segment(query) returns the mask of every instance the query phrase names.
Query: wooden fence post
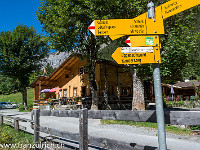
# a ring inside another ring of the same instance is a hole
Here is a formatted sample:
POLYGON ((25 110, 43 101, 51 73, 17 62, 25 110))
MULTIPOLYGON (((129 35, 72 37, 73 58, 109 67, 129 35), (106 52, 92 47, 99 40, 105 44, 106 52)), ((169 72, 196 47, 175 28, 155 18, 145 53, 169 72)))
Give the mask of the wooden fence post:
POLYGON ((3 124, 3 116, 1 114, 0 119, 0 126, 4 125, 3 124))
POLYGON ((36 143, 39 142, 39 138, 40 126, 40 111, 41 110, 38 109, 34 110, 34 141, 32 142, 36 143))
POLYGON ((18 118, 14 118, 13 121, 14 119, 14 128, 15 132, 19 132, 19 122, 18 118))
POLYGON ((79 116, 79 150, 88 150, 88 112, 87 108, 85 108, 81 110, 79 116))
POLYGON ((34 131, 34 118, 33 119, 34 114, 34 110, 32 110, 31 113, 31 119, 33 122, 31 122, 31 127, 34 131))

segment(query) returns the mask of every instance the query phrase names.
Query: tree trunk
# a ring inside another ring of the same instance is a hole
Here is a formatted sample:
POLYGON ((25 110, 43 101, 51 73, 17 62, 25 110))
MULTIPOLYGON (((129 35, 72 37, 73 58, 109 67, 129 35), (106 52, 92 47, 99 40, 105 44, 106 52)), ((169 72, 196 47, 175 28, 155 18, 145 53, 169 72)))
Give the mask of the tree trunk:
POLYGON ((131 72, 132 76, 133 84, 133 95, 132 106, 132 110, 145 110, 144 94, 144 89, 141 79, 136 75, 136 71, 134 70, 134 66, 132 65, 130 65, 131 72))
POLYGON ((91 110, 98 110, 98 101, 97 86, 95 80, 95 72, 91 71, 93 72, 90 72, 89 77, 89 81, 92 97, 92 103, 91 110))
POLYGON ((100 47, 97 43, 96 38, 94 35, 90 34, 88 37, 89 43, 87 44, 85 44, 86 55, 88 67, 89 81, 90 88, 92 97, 92 103, 91 110, 98 110, 98 106, 99 100, 97 90, 97 85, 95 79, 95 71, 97 58, 97 54, 100 47))
POLYGON ((27 90, 25 86, 21 91, 23 100, 23 105, 26 110, 27 107, 27 90))
POLYGON ((117 74, 117 93, 118 103, 121 111, 122 107, 122 102, 120 98, 120 90, 119 77, 119 69, 117 66, 116 70, 117 74))
POLYGON ((92 96, 92 103, 91 110, 98 110, 98 95, 96 90, 91 90, 92 96))
POLYGON ((89 83, 91 91, 92 97, 92 103, 91 110, 98 110, 98 104, 99 102, 97 90, 97 85, 95 81, 95 71, 96 67, 97 55, 98 50, 95 48, 95 44, 93 42, 88 50, 88 54, 89 58, 88 56, 89 72, 89 83))
POLYGON ((107 67, 105 63, 104 70, 104 76, 105 84, 104 95, 105 105, 105 109, 111 109, 110 105, 108 103, 108 91, 107 78, 107 67))

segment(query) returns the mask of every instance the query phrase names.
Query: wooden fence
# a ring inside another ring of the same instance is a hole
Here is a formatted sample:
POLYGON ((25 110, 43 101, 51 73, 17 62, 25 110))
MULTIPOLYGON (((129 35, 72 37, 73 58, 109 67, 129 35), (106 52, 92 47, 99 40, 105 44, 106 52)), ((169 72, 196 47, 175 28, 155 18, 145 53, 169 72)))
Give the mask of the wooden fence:
MULTIPOLYGON (((127 121, 146 122, 156 122, 156 111, 152 110, 146 111, 141 111, 119 110, 99 110, 95 111, 84 109, 80 110, 34 110, 34 121, 30 119, 24 119, 17 117, 12 116, 8 116, 0 114, 0 125, 3 124, 3 117, 11 117, 14 121, 14 126, 16 131, 20 130, 19 129, 19 121, 23 121, 29 122, 34 125, 34 142, 37 142, 39 139, 39 132, 42 132, 67 139, 70 139, 75 141, 79 141, 79 149, 84 150, 88 149, 88 145, 93 146, 101 147, 103 149, 127 149, 125 150, 132 149, 145 149, 145 147, 136 143, 127 143, 113 140, 104 138, 93 137, 88 134, 88 118, 96 119, 119 120, 127 121), (74 133, 41 126, 39 120, 39 116, 45 116, 68 117, 72 117, 79 118, 79 133, 74 133)), ((165 117, 165 123, 175 125, 200 125, 200 111, 164 111, 165 117)))
POLYGON ((10 125, 14 127, 15 132, 18 132, 20 128, 19 122, 21 121, 22 122, 30 122, 31 126, 34 122, 34 120, 28 119, 17 117, 14 115, 8 115, 0 114, 0 126, 2 126, 4 122, 5 117, 6 118, 9 119, 7 118, 13 119, 13 122, 8 125, 10 125))
MULTIPOLYGON (((95 111, 89 110, 88 112, 86 108, 82 110, 41 110, 40 113, 41 116, 45 116, 68 117, 72 117, 79 118, 79 134, 74 134, 69 132, 65 132, 53 129, 49 129, 46 127, 42 127, 41 126, 40 131, 47 133, 50 132, 55 135, 65 137, 63 138, 79 141, 79 149, 84 150, 88 148, 88 144, 93 145, 107 149, 133 149, 133 147, 136 149, 145 149, 145 147, 140 146, 142 145, 137 145, 137 143, 133 143, 131 144, 103 138, 92 137, 88 135, 88 118, 95 119, 119 120, 127 121, 146 122, 156 122, 156 111, 141 111, 119 110, 101 110, 95 111)), ((164 112, 165 116, 165 123, 167 124, 178 125, 200 125, 200 111, 166 111, 164 112)))
MULTIPOLYGON (((117 120, 127 121, 146 122, 152 122, 156 123, 156 111, 154 110, 139 111, 123 110, 99 110, 95 111, 89 110, 88 113, 88 118, 95 119, 117 120)), ((166 124, 179 125, 200 125, 200 111, 164 111, 165 118, 165 122, 166 124)), ((41 110, 40 113, 41 116, 48 116, 67 117, 73 117, 78 118, 81 110, 41 110)))

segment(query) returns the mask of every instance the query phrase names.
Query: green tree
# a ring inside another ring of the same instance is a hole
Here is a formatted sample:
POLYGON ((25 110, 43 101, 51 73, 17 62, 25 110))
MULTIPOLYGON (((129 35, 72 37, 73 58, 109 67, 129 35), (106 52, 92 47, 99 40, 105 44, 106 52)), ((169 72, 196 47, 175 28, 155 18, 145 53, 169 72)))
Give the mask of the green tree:
POLYGON ((29 85, 29 79, 31 74, 37 70, 39 70, 41 66, 39 62, 42 58, 44 58, 48 51, 48 42, 46 38, 36 32, 33 28, 34 27, 29 27, 25 25, 18 25, 15 30, 9 31, 4 31, 0 33, 0 69, 2 74, 11 78, 19 83, 19 90, 21 91, 23 99, 23 103, 26 108, 27 102, 27 91, 26 87, 30 86, 29 85))
POLYGON ((41 67, 41 69, 36 71, 37 72, 34 72, 30 75, 29 82, 31 85, 33 83, 35 79, 39 76, 48 76, 52 74, 55 69, 48 63, 46 63, 48 64, 44 67, 41 67), (46 73, 44 73, 44 69, 45 67, 46 73))
POLYGON ((55 69, 48 63, 47 64, 45 67, 46 71, 46 75, 48 76, 52 74, 55 69))
POLYGON ((134 0, 98 0, 93 1, 89 0, 42 0, 41 5, 37 14, 38 18, 43 25, 46 32, 49 33, 53 47, 58 50, 63 51, 70 51, 74 49, 82 54, 86 57, 88 64, 89 80, 92 96, 92 109, 98 109, 98 103, 97 86, 95 80, 95 70, 96 62, 98 58, 97 55, 101 48, 101 44, 104 43, 111 42, 109 38, 101 37, 96 37, 88 31, 88 26, 96 19, 119 19, 134 18, 140 14, 146 12, 146 7, 147 1, 145 0, 142 1, 134 0))
POLYGON ((200 59, 199 42, 200 44, 199 38, 200 40, 199 33, 199 28, 200 20, 199 15, 200 11, 199 6, 196 6, 192 8, 180 13, 170 17, 164 20, 165 31, 165 35, 161 37, 162 50, 161 57, 162 57, 161 72, 163 82, 170 83, 183 80, 187 78, 188 79, 197 79, 200 75, 200 68, 199 70, 200 59))
MULTIPOLYGON (((89 75, 89 79, 93 102, 92 107, 93 109, 97 109, 98 102, 97 95, 97 88, 95 80, 95 67, 98 53, 101 51, 101 43, 113 43, 106 37, 94 37, 87 29, 91 22, 96 19, 100 20, 103 19, 128 19, 133 18, 147 11, 147 0, 109 0, 111 1, 103 0, 97 0, 93 1, 89 0, 42 0, 41 5, 37 14, 38 18, 43 25, 46 32, 48 32, 50 36, 51 42, 54 48, 60 51, 70 51, 74 49, 84 55, 85 55, 88 61, 89 75)), ((192 28, 196 28, 196 22, 199 13, 194 10, 199 6, 188 10, 164 20, 166 34, 160 38, 163 49, 162 54, 161 74, 164 82, 171 82, 183 78, 181 74, 189 61, 189 55, 191 54, 194 44, 198 34, 194 35, 192 28), (189 46, 185 44, 192 42, 189 46), (192 22, 190 26, 189 22, 192 22), (184 27, 186 27, 186 31, 184 27)), ((137 71, 137 75, 149 76, 152 70, 151 65, 140 65, 142 66, 135 65, 134 67, 137 71)), ((162 0, 156 1, 154 0, 156 7, 169 0, 162 0)), ((194 71, 199 70, 195 67, 194 71)))
POLYGON ((0 76, 0 93, 3 94, 10 94, 18 91, 19 89, 19 83, 18 81, 8 77, 1 75, 0 76))

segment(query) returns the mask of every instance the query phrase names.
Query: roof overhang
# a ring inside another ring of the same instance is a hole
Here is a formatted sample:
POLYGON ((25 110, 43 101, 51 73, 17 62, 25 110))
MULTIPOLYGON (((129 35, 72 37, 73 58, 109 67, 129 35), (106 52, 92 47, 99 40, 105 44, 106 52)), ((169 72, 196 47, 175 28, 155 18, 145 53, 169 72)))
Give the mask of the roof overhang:
POLYGON ((81 56, 82 55, 77 54, 73 54, 69 56, 50 76, 38 76, 33 82, 30 86, 32 87, 39 86, 41 83, 41 86, 50 86, 51 84, 52 83, 58 80, 60 76, 61 76, 63 72, 69 73, 71 71, 70 68, 78 61, 81 56))

